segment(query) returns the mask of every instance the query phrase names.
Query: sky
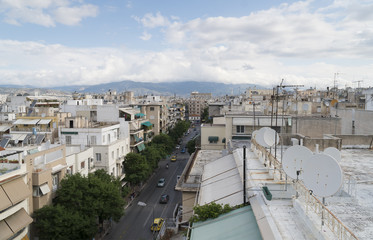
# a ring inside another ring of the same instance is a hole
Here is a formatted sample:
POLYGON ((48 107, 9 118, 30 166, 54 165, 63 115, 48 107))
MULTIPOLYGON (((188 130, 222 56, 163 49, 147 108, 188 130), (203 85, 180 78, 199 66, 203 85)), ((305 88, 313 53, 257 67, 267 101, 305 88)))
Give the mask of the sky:
POLYGON ((270 0, 266 1, 232 0, 190 0, 186 1, 164 0, 91 0, 0 0, 0 84, 30 85, 40 87, 49 87, 79 85, 90 85, 128 80, 143 82, 161 82, 194 81, 254 84, 265 87, 272 87, 280 84, 282 80, 284 85, 302 85, 319 89, 336 86, 340 88, 373 86, 373 0, 322 0, 290 1, 270 0))

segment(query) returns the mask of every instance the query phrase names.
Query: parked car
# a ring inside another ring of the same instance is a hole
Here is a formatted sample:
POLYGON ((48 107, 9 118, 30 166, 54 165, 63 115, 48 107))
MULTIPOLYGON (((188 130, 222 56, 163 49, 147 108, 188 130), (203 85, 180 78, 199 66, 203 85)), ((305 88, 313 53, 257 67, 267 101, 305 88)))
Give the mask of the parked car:
POLYGON ((152 225, 151 226, 151 231, 160 231, 160 229, 161 229, 164 222, 164 219, 162 218, 155 218, 152 225))
POLYGON ((165 183, 165 178, 160 178, 157 184, 157 187, 164 187, 165 183))
POLYGON ((174 156, 176 155, 172 156, 170 160, 173 162, 177 161, 176 160, 176 156, 174 156))
POLYGON ((180 145, 178 145, 177 144, 176 149, 180 149, 180 145))
POLYGON ((159 203, 166 204, 168 203, 169 199, 169 195, 167 194, 162 194, 160 198, 159 203))
POLYGON ((186 148, 184 147, 181 151, 181 153, 185 153, 186 152, 186 148))

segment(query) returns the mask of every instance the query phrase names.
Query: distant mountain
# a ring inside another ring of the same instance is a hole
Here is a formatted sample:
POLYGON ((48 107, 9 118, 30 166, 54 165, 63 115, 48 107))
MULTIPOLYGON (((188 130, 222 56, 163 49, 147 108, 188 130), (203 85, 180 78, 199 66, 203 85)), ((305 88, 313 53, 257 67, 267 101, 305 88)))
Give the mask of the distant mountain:
POLYGON ((96 85, 88 85, 56 87, 52 89, 72 92, 91 93, 104 93, 110 90, 116 90, 118 93, 126 91, 133 91, 137 95, 144 95, 148 94, 161 95, 170 95, 185 96, 190 94, 191 92, 196 91, 202 93, 212 93, 213 96, 221 96, 229 94, 230 95, 233 93, 235 96, 239 93, 243 93, 247 88, 256 86, 258 88, 263 88, 254 84, 229 84, 210 82, 198 82, 194 81, 174 82, 150 83, 152 82, 136 82, 127 80, 125 81, 108 83, 96 85))

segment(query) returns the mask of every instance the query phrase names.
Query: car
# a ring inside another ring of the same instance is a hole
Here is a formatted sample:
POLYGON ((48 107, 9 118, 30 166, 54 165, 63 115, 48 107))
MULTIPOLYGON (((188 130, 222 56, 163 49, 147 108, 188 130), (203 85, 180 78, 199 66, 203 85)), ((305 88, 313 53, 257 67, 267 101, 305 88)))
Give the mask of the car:
POLYGON ((174 156, 176 155, 172 156, 170 160, 173 162, 177 161, 176 160, 176 156, 174 156))
POLYGON ((157 187, 164 187, 165 183, 165 178, 160 178, 157 184, 157 187))
POLYGON ((164 222, 164 219, 162 218, 155 218, 152 225, 151 226, 151 231, 160 231, 160 229, 161 229, 164 222))
POLYGON ((177 144, 176 149, 180 149, 180 145, 178 145, 177 144))
POLYGON ((181 153, 185 153, 186 152, 186 148, 184 147, 181 151, 181 153))
POLYGON ((169 200, 169 195, 167 194, 162 194, 160 198, 159 203, 163 204, 167 204, 167 203, 169 200))

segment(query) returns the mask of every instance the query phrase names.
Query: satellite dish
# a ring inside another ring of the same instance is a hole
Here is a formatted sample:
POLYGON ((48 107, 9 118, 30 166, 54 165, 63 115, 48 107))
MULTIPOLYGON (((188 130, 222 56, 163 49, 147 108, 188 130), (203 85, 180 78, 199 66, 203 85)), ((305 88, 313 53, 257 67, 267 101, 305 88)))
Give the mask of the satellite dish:
POLYGON ((332 107, 335 107, 338 102, 338 100, 337 99, 333 99, 330 104, 332 107))
POLYGON ((270 128, 269 129, 265 129, 263 136, 264 141, 267 145, 271 147, 278 143, 279 142, 279 138, 278 133, 274 130, 270 128))
POLYGON ((320 197, 327 197, 332 195, 336 193, 340 188, 342 184, 343 178, 343 173, 341 168, 337 161, 332 157, 328 155, 324 154, 315 154, 305 162, 304 165, 303 181, 306 187, 310 190, 316 195, 320 197))
POLYGON ((260 129, 256 135, 256 142, 260 145, 267 148, 267 147, 271 147, 264 141, 264 134, 267 129, 271 129, 268 127, 264 127, 260 129))
POLYGON ((324 101, 325 106, 329 107, 330 106, 330 102, 328 101, 324 101))
POLYGON ((337 148, 331 147, 326 148, 323 152, 323 153, 328 155, 332 157, 336 160, 338 161, 336 162, 340 162, 341 158, 341 154, 339 150, 337 148))
MULTIPOLYGON (((304 163, 308 161, 309 159, 313 154, 311 150, 306 147, 298 145, 296 145, 288 148, 284 153, 282 160, 282 167, 286 174, 290 177, 294 179, 297 179, 297 171, 301 171, 301 173, 303 172, 304 168, 304 163)), ((302 179, 301 174, 300 176, 299 174, 298 179, 302 179)))
POLYGON ((256 140, 256 136, 258 132, 258 130, 256 130, 252 132, 252 138, 256 140))
POLYGON ((303 104, 302 108, 303 108, 304 111, 308 111, 309 107, 309 105, 307 104, 303 104))

